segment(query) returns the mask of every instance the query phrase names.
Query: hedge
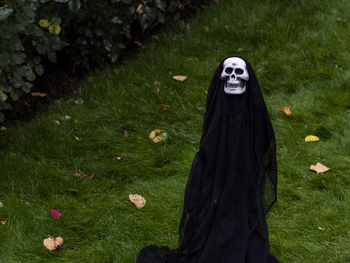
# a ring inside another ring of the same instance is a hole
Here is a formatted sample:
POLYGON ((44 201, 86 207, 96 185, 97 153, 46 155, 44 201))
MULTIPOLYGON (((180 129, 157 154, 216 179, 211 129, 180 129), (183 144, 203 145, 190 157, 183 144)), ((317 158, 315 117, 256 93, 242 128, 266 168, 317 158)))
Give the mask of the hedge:
POLYGON ((15 101, 24 93, 29 93, 36 78, 44 74, 46 62, 56 63, 58 56, 69 57, 71 61, 85 68, 107 62, 116 62, 121 53, 139 34, 143 34, 159 24, 164 24, 167 18, 176 16, 184 10, 207 3, 209 0, 181 0, 177 1, 165 0, 150 0, 146 1, 126 0, 104 0, 98 1, 76 0, 14 0, 0 1, 0 123, 4 121, 4 115, 2 111, 10 108, 9 100, 15 101))

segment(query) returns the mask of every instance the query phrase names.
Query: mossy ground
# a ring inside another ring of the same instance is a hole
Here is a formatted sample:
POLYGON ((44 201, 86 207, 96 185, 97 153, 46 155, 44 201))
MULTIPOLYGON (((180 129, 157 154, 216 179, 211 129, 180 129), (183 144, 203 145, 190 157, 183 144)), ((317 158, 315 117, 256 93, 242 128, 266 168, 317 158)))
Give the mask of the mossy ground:
POLYGON ((346 0, 335 1, 315 0, 303 1, 253 0, 249 1, 217 1, 187 22, 176 23, 159 33, 159 40, 150 39, 143 50, 128 59, 121 65, 100 70, 84 80, 74 93, 58 101, 52 101, 47 109, 37 114, 32 120, 10 125, 0 138, 0 202, 4 203, 0 210, 0 220, 7 220, 7 225, 0 225, 0 262, 106 262, 129 263, 135 262, 139 249, 148 244, 178 246, 178 226, 182 210, 184 189, 194 155, 198 149, 207 88, 213 73, 220 61, 228 55, 237 54, 245 56, 255 68, 276 134, 279 183, 278 187, 279 201, 269 214, 268 220, 272 253, 284 263, 317 262, 350 262, 350 173, 350 2, 346 0), (64 243, 61 249, 51 252, 43 248, 42 241, 47 235, 64 237, 64 243), (148 139, 149 133, 156 128, 164 129, 169 136, 165 142, 156 144, 148 139), (138 211, 128 199, 129 193, 139 193, 147 199, 147 205, 138 211), (332 169, 326 173, 317 174, 310 171, 309 166, 319 161, 332 169), (91 173, 96 172, 95 178, 80 180, 73 176, 76 172, 91 173), (320 136, 320 142, 305 143, 303 138, 310 134, 320 136), (55 208, 64 214, 59 220, 54 220, 48 211, 55 208), (289 105, 294 115, 288 116, 276 109, 289 105), (172 75, 188 75, 187 81, 179 82, 172 79, 172 75), (170 105, 169 110, 163 110, 161 104, 170 105), (82 99, 84 104, 75 104, 75 99, 82 99), (130 131, 128 137, 124 137, 124 130, 130 131), (116 156, 124 157, 122 161, 117 161, 116 156))

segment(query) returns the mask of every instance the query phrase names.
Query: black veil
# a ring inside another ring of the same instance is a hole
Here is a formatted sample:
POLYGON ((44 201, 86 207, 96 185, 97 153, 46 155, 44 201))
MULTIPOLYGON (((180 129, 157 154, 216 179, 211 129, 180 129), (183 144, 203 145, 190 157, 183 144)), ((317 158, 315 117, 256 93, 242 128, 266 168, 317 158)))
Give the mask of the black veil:
POLYGON ((223 68, 222 62, 215 72, 208 91, 202 135, 198 152, 194 158, 189 178, 185 189, 184 208, 180 224, 180 235, 179 248, 171 251, 168 247, 146 246, 140 252, 136 263, 267 263, 278 262, 269 252, 268 231, 266 221, 266 215, 277 199, 277 170, 275 140, 274 133, 265 103, 257 80, 250 63, 240 56, 234 56, 243 59, 246 63, 249 76, 245 93, 238 95, 229 95, 224 92, 224 82, 220 79, 223 68))

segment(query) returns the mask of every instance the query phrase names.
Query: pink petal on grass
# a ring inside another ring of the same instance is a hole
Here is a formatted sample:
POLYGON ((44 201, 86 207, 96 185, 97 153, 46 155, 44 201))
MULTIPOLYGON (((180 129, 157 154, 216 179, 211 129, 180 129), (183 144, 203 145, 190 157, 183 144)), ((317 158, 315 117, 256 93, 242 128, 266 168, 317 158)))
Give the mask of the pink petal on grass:
POLYGON ((52 213, 53 218, 58 219, 62 216, 62 214, 56 210, 52 209, 50 211, 51 215, 52 213))
POLYGON ((123 160, 123 158, 119 156, 117 156, 117 160, 119 161, 123 160))

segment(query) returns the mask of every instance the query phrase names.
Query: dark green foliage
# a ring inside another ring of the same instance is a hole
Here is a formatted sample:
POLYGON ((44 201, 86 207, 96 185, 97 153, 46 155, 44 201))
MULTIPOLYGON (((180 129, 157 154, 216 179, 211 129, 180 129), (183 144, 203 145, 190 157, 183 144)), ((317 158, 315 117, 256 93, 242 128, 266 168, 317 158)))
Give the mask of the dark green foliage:
MULTIPOLYGON (((43 61, 57 63, 58 50, 60 55, 85 68, 92 64, 97 65, 107 61, 115 62, 126 46, 156 26, 165 23, 165 17, 173 17, 185 9, 209 1, 203 0, 182 0, 178 1, 158 0, 145 1, 125 0, 81 1, 77 0, 10 0, 0 2, 0 111, 9 107, 7 101, 9 97, 15 101, 23 92, 28 93, 32 87, 36 76, 44 73, 43 61)), ((4 120, 4 115, 0 112, 0 123, 4 120)))

